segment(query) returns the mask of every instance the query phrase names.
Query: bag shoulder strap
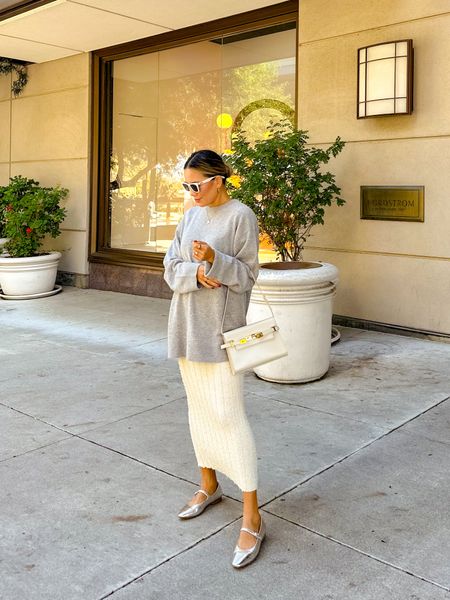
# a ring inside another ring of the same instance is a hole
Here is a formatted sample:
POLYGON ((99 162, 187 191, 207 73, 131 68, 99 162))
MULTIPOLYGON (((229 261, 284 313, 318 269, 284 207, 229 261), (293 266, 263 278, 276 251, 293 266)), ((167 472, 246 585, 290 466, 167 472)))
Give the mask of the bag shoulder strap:
MULTIPOLYGON (((275 318, 274 312, 264 293, 258 284, 255 278, 252 273, 250 273, 250 277, 260 292, 265 302, 269 308, 273 318, 275 318)), ((225 333, 223 332, 225 317, 228 303, 229 293, 229 288, 227 287, 226 297, 224 309, 221 324, 221 334, 225 333)))

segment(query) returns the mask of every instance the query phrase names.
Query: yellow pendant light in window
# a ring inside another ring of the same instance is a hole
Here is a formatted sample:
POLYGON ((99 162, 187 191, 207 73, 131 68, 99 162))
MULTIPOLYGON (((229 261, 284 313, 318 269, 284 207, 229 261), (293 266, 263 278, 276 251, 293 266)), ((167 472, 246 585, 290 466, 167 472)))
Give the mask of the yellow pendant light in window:
POLYGON ((227 129, 231 127, 233 123, 233 119, 231 115, 227 113, 222 113, 217 116, 216 122, 218 127, 222 129, 227 129))

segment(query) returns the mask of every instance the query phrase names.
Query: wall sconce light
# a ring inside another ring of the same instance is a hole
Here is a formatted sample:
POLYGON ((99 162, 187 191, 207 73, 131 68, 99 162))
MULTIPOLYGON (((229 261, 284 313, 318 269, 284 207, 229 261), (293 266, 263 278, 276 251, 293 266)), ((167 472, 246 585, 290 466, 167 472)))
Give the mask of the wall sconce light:
POLYGON ((413 41, 409 39, 379 44, 358 49, 358 85, 357 118, 362 118, 385 115, 411 114, 413 110, 413 41))

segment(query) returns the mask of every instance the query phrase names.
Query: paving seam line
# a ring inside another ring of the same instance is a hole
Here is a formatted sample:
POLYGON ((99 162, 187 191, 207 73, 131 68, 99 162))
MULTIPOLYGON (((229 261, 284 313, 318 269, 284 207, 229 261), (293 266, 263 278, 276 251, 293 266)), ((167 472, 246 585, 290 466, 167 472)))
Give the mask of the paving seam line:
MULTIPOLYGON (((334 538, 321 533, 304 525, 291 521, 286 518, 271 512, 266 509, 264 512, 274 517, 287 522, 295 526, 308 531, 313 534, 356 552, 365 557, 374 560, 379 563, 411 576, 446 591, 450 591, 450 589, 440 584, 399 566, 384 560, 338 540, 334 538)), ((125 588, 154 571, 165 564, 182 555, 197 546, 202 542, 211 538, 241 519, 241 517, 238 517, 209 535, 204 537, 164 560, 160 563, 143 572, 137 576, 131 579, 112 591, 97 600, 105 600, 111 597, 117 592, 125 588)))
MULTIPOLYGON (((340 418, 359 423, 366 425, 371 425, 380 429, 385 428, 381 425, 375 425, 369 421, 364 421, 360 419, 357 419, 351 416, 330 412, 323 410, 314 408, 310 406, 307 406, 290 402, 273 397, 267 397, 262 395, 257 392, 251 392, 251 394, 267 400, 272 400, 289 406, 296 407, 312 411, 318 413, 340 418)), ((444 402, 450 398, 450 396, 447 396, 439 401, 431 407, 427 409, 422 413, 420 413, 412 418, 412 420, 423 415, 427 411, 438 406, 440 403, 444 402)), ((410 422, 411 421, 406 421, 397 427, 401 427, 410 422)))
MULTIPOLYGON (((260 506, 263 507, 277 499, 325 472, 357 453, 396 431, 405 425, 411 422, 450 399, 449 396, 391 430, 372 440, 345 456, 324 468, 314 473, 309 477, 284 490, 260 506)), ((56 425, 0 402, 0 406, 3 406, 23 415, 63 432, 71 436, 93 444, 123 456, 158 471, 185 481, 190 483, 194 483, 189 480, 172 474, 120 451, 93 441, 83 437, 82 433, 76 434, 56 425)), ((131 415, 109 423, 100 425, 99 427, 112 424, 136 415, 131 415)), ((180 399, 180 397, 167 403, 152 408, 148 410, 152 410, 166 405, 180 399)), ((50 446, 65 440, 58 440, 42 447, 50 446)), ((84 432, 85 434, 98 428, 95 428, 84 432)), ((31 450, 17 456, 33 452, 31 450)), ((142 414, 146 410, 136 414, 142 414)))
MULTIPOLYGON (((93 354, 103 356, 108 356, 116 354, 124 350, 124 346, 122 345, 117 345, 114 350, 107 352, 94 350, 90 350, 88 346, 80 350, 88 355, 93 354)), ((55 346, 59 348, 63 347, 66 348, 74 348, 74 346, 63 341, 63 340, 47 338, 46 336, 45 342, 51 345, 55 346)), ((148 340, 144 342, 133 345, 132 349, 138 348, 165 340, 168 337, 166 336, 152 340, 148 340)), ((33 334, 43 333, 44 334, 50 333, 46 330, 35 330, 33 334)), ((83 338, 77 337, 71 337, 70 339, 76 342, 83 341, 83 338)), ((130 337, 126 335, 127 339, 130 337)), ((127 350, 126 346, 125 350, 127 350)))
POLYGON ((167 402, 129 415, 120 418, 114 421, 106 423, 101 424, 88 430, 82 431, 77 434, 72 434, 75 435, 81 436, 97 430, 103 427, 113 425, 122 421, 154 410, 160 408, 167 406, 170 404, 182 399, 185 398, 185 394, 181 395, 181 396, 167 402))
POLYGON ((256 395, 260 398, 268 400, 272 400, 281 404, 312 411, 316 413, 323 414, 359 423, 366 425, 371 425, 376 427, 383 430, 383 427, 379 425, 374 425, 367 421, 363 421, 350 416, 334 413, 319 409, 313 408, 312 407, 294 403, 272 397, 266 397, 261 395, 256 392, 251 392, 252 395, 256 395))
MULTIPOLYGON (((393 429, 372 440, 331 464, 320 470, 303 480, 284 490, 264 503, 259 506, 263 508, 274 501, 329 470, 362 450, 363 450, 421 416, 430 410, 450 399, 449 396, 393 429)), ((84 441, 120 455, 138 463, 174 478, 196 485, 196 483, 188 479, 173 474, 118 450, 83 437, 82 434, 76 434, 19 410, 0 402, 0 405, 38 421, 65 433, 69 435, 73 438, 77 438, 84 441)), ((67 440, 58 440, 43 447, 47 447, 67 440)), ((25 452, 19 457, 29 452, 25 452)), ((31 452, 38 449, 28 451, 31 452)))
POLYGON ((193 485, 198 485, 198 484, 190 480, 171 473, 144 461, 120 451, 94 441, 83 437, 81 435, 73 434, 73 436, 81 440, 114 453, 131 460, 148 468, 150 468, 157 472, 162 473, 178 480, 184 481, 193 485))
POLYGON ((445 446, 449 446, 450 445, 450 441, 444 441, 437 439, 435 439, 426 435, 425 434, 414 431, 406 431, 402 433, 404 433, 408 435, 418 437, 429 442, 435 443, 436 444, 440 444, 445 446))
MULTIPOLYGON (((50 423, 21 411, 0 403, 0 405, 26 416, 30 417, 39 422, 50 426, 69 435, 71 438, 75 438, 104 449, 129 459, 137 463, 174 478, 180 480, 196 485, 196 483, 159 468, 118 450, 86 438, 81 434, 76 434, 50 423)), ((61 440, 57 440, 43 447, 51 446, 66 441, 70 438, 66 438, 61 440)), ((37 450, 38 448, 25 452, 16 456, 21 456, 37 450)), ((12 457, 4 460, 9 460, 16 457, 12 457)), ((89 433, 87 430, 85 434, 89 433)))
MULTIPOLYGON (((149 345, 158 342, 168 339, 167 335, 166 335, 163 337, 159 338, 142 343, 144 344, 139 344, 133 347, 139 348, 145 345, 149 345)), ((165 359, 168 361, 171 359, 165 359)))
POLYGON ((154 571, 172 560, 194 548, 202 542, 211 538, 238 521, 243 517, 240 516, 227 523, 215 531, 184 548, 180 551, 170 556, 161 562, 129 580, 114 590, 99 598, 98 600, 104 600, 111 597, 117 592, 132 584, 138 580, 154 571))
MULTIPOLYGON (((55 339, 46 337, 44 342, 57 347, 73 348, 74 347, 59 338, 55 339)), ((125 348, 121 345, 111 352, 108 353, 90 350, 87 348, 82 348, 81 351, 87 354, 98 354, 104 356, 107 354, 114 354, 123 350, 125 348)), ((163 341, 167 339, 167 335, 154 339, 152 339, 133 345, 133 349, 137 348, 163 341)), ((40 328, 34 329, 30 334, 33 335, 55 333, 54 325, 49 331, 47 328, 40 328)), ((8 327, 14 330, 21 329, 29 334, 31 330, 21 325, 8 323, 8 327)), ((79 336, 73 336, 69 339, 79 342, 82 338, 79 336)), ((63 331, 67 334, 67 328, 63 331)), ((0 324, 2 324, 1 318, 0 320, 0 324)), ((61 325, 61 329, 63 329, 63 325, 61 325)), ((126 335, 127 339, 130 337, 126 335)), ((90 321, 86 321, 88 324, 90 321)), ((79 323, 75 324, 79 326, 79 323)), ((35 339, 30 341, 36 341, 35 339)), ((56 333, 57 336, 58 329, 56 333)))
POLYGON ((436 404, 430 407, 394 428, 384 433, 380 436, 370 441, 331 464, 317 471, 305 479, 284 490, 272 498, 259 506, 262 508, 281 497, 312 480, 314 478, 324 473, 361 451, 366 449, 370 446, 397 431, 406 425, 447 401, 450 399, 450 396, 440 401, 436 404))
POLYGON ((6 458, 0 459, 0 465, 4 462, 6 462, 10 460, 24 456, 30 453, 44 449, 57 444, 70 438, 64 438, 62 439, 56 440, 47 444, 34 448, 16 455, 13 455, 6 458))
POLYGON ((305 525, 296 522, 265 509, 265 512, 271 515, 307 531, 320 537, 356 552, 361 555, 406 574, 407 574, 446 591, 450 593, 450 588, 443 585, 418 574, 408 570, 393 563, 391 563, 381 558, 363 551, 351 545, 337 539, 331 536, 326 535, 305 525))
MULTIPOLYGON (((99 425, 88 430, 82 431, 77 434, 45 420, 25 412, 1 402, 0 405, 22 415, 33 419, 38 422, 46 425, 73 437, 78 437, 86 441, 91 441, 81 437, 81 436, 96 430, 102 427, 109 426, 131 417, 137 416, 158 408, 164 407, 185 397, 185 394, 179 397, 162 404, 120 418, 115 421, 99 424, 99 425)), ((40 447, 29 450, 10 458, 15 458, 44 447, 47 447, 65 440, 61 439, 44 445, 40 447)), ((3 460, 9 460, 8 458, 3 460)), ((1 459, 0 462, 4 462, 1 459)))

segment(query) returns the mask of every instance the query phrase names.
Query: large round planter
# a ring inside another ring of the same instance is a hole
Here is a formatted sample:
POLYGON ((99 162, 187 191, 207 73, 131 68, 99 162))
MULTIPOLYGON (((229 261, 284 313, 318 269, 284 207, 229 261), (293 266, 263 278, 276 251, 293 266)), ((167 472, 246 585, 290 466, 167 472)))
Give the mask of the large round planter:
POLYGON ((49 292, 54 289, 57 272, 58 263, 62 253, 56 252, 52 252, 47 254, 22 258, 16 258, 0 256, 0 286, 5 296, 32 296, 49 292))
POLYGON ((266 297, 272 308, 283 339, 288 350, 287 356, 254 369, 255 374, 264 380, 281 383, 298 383, 316 380, 325 375, 329 368, 331 343, 332 305, 338 279, 338 269, 333 265, 326 263, 287 262, 283 263, 268 263, 261 265, 257 283, 252 292, 248 315, 248 323, 263 319, 270 315, 270 311, 264 299, 266 297))

